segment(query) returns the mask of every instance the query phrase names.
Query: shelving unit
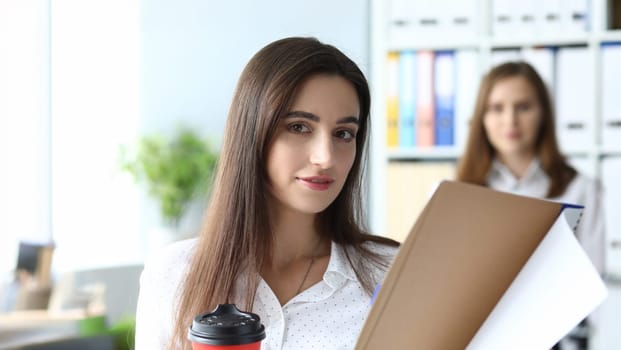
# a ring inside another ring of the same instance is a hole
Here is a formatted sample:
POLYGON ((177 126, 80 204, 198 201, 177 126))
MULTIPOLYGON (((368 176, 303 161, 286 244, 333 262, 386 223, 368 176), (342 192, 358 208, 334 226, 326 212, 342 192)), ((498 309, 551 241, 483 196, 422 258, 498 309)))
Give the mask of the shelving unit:
POLYGON ((387 163, 393 161, 418 161, 441 160, 456 162, 462 151, 462 145, 422 148, 387 148, 386 143, 386 73, 386 56, 388 52, 394 52, 427 50, 431 51, 473 49, 478 51, 479 77, 491 66, 493 52, 500 49, 525 49, 539 47, 555 47, 582 46, 587 48, 593 64, 593 93, 595 97, 593 112, 596 120, 593 125, 595 136, 595 144, 566 147, 562 150, 571 158, 589 158, 596 167, 589 172, 600 176, 599 161, 603 156, 619 156, 621 149, 615 147, 601 146, 599 138, 600 132, 601 100, 600 81, 601 77, 600 58, 600 44, 608 42, 621 42, 621 30, 605 30, 604 16, 607 3, 603 0, 589 1, 589 12, 591 16, 591 31, 580 33, 539 34, 535 37, 524 35, 509 37, 498 37, 493 35, 491 27, 492 0, 475 0, 478 16, 475 21, 476 29, 474 34, 460 33, 433 35, 426 33, 418 35, 391 37, 389 18, 391 1, 371 0, 371 83, 374 100, 372 113, 373 123, 370 176, 372 184, 370 198, 370 226, 374 232, 385 233, 387 228, 385 207, 386 169, 387 163))
MULTIPOLYGON (((421 185, 415 178, 398 183, 388 178, 389 168, 410 163, 418 165, 445 163, 455 165, 463 149, 463 141, 453 146, 411 147, 387 147, 387 53, 395 52, 429 50, 433 51, 448 50, 475 50, 478 54, 478 75, 479 79, 492 65, 494 51, 504 49, 516 49, 520 50, 544 47, 585 47, 590 65, 583 68, 591 70, 588 83, 592 85, 593 100, 588 110, 593 117, 590 131, 594 142, 574 146, 562 145, 562 151, 579 170, 602 181, 612 178, 602 174, 602 163, 608 159, 621 160, 621 142, 616 145, 605 145, 602 141, 602 43, 621 43, 621 29, 609 29, 606 13, 610 0, 595 0, 587 1, 590 29, 581 33, 568 31, 551 34, 544 31, 537 34, 521 33, 511 36, 494 35, 492 21, 494 0, 473 0, 475 8, 474 30, 470 33, 463 31, 433 35, 427 32, 411 30, 410 35, 399 34, 395 36, 390 22, 390 5, 395 1, 371 0, 371 62, 370 79, 373 101, 369 176, 370 180, 369 208, 371 232, 401 238, 408 232, 389 232, 388 212, 397 205, 389 202, 387 192, 396 188, 400 197, 404 196, 403 191, 409 187, 421 185)), ((613 276, 621 276, 621 248, 621 224, 616 227, 608 222, 607 235, 615 235, 607 243, 609 252, 614 258, 615 271, 608 271, 612 277, 608 280, 615 285, 621 280, 613 276)), ((595 334, 593 342, 595 349, 607 349, 610 344, 621 341, 616 334, 611 341, 610 334, 595 334)), ((621 186, 604 183, 607 197, 621 198, 621 186)), ((406 203, 409 219, 413 224, 418 213, 406 203)), ((607 215, 615 215, 618 209, 613 202, 608 202, 607 215)), ((434 3, 421 0, 412 0, 412 3, 427 5, 434 3)), ((401 8, 412 8, 412 4, 402 5, 405 0, 401 0, 401 8)), ((478 87, 479 81, 475 81, 472 88, 478 87)), ((554 54, 555 70, 557 54, 554 54)), ((415 174, 415 170, 408 170, 410 174, 415 174)), ((446 5, 450 1, 439 1, 446 5)), ((411 207, 419 207, 418 202, 411 207)), ((570 6, 563 2, 561 6, 570 6)), ((617 300, 611 304, 618 305, 617 300)))
POLYGON ((403 160, 456 160, 462 151, 456 147, 447 146, 449 147, 418 148, 401 148, 389 149, 387 152, 387 157, 388 161, 403 160))

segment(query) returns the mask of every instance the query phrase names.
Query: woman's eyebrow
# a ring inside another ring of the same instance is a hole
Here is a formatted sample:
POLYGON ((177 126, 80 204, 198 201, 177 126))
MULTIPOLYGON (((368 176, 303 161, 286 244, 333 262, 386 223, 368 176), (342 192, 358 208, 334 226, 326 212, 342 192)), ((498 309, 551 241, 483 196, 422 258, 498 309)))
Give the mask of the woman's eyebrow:
POLYGON ((285 118, 293 118, 295 117, 307 119, 317 122, 321 119, 316 115, 312 113, 301 111, 290 111, 292 112, 288 112, 285 116, 285 118))
POLYGON ((360 124, 359 119, 359 118, 353 116, 350 116, 342 118, 336 121, 338 122, 336 123, 341 124, 352 123, 358 125, 360 124))
MULTIPOLYGON (((316 122, 320 122, 320 117, 312 113, 301 111, 291 111, 286 114, 284 119, 297 117, 311 120, 316 122)), ((337 124, 346 124, 351 123, 359 125, 359 118, 353 116, 349 116, 337 120, 337 124)))

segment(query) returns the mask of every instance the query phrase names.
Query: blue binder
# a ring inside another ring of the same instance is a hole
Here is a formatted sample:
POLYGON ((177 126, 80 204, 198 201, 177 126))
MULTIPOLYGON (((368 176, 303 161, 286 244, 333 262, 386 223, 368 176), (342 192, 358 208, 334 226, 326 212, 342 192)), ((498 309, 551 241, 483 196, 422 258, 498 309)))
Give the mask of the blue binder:
POLYGON ((415 137, 416 133, 415 127, 416 113, 416 55, 414 51, 406 51, 399 54, 399 93, 398 97, 399 103, 399 115, 398 122, 399 146, 405 148, 414 147, 416 143, 415 137))
POLYGON ((440 51, 436 53, 434 65, 434 84, 435 114, 435 145, 454 145, 455 101, 455 56, 454 51, 440 51))

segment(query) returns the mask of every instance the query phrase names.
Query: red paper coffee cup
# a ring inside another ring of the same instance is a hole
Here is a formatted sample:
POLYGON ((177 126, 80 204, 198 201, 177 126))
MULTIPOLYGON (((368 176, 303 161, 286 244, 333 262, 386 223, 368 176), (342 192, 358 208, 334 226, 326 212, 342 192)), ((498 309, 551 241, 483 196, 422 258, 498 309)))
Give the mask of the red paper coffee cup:
POLYGON ((259 316, 253 313, 245 312, 240 311, 234 304, 219 304, 212 312, 197 315, 194 319, 191 327, 188 333, 188 338, 192 343, 192 350, 259 350, 261 346, 261 341, 266 337, 264 326, 261 324, 259 316))

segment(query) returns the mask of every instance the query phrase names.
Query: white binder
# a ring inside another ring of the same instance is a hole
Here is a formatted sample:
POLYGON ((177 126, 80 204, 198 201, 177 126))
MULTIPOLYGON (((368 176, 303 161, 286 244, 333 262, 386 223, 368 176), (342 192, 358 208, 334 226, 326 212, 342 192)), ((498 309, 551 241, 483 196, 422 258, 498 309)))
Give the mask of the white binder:
POLYGON ((415 2, 408 0, 392 0, 387 3, 388 7, 388 37, 392 42, 401 43, 413 40, 416 36, 416 13, 415 2))
POLYGON ((499 50, 493 50, 491 53, 491 65, 494 66, 510 61, 514 61, 521 60, 521 54, 519 49, 503 49, 499 50))
POLYGON ((603 45, 601 51, 601 82, 602 120, 601 118, 602 144, 604 149, 617 150, 621 150, 621 43, 614 45, 603 45))
POLYGON ((562 152, 582 152, 591 145, 595 144, 594 137, 594 125, 593 121, 595 117, 592 113, 594 109, 594 81, 592 71, 587 67, 592 67, 592 57, 586 47, 568 47, 559 49, 557 54, 556 87, 557 132, 562 152))
POLYGON ((568 34, 585 34, 590 27, 590 14, 588 8, 588 0, 567 0, 562 2, 561 11, 561 25, 563 33, 568 34))
POLYGON ((596 170, 597 168, 595 159, 593 157, 585 156, 574 156, 566 158, 571 166, 575 168, 578 172, 587 176, 591 178, 597 178, 597 174, 596 170))
POLYGON ((535 23, 535 33, 539 36, 545 35, 550 36, 557 36, 562 32, 561 13, 561 0, 539 0, 535 9, 535 14, 536 18, 535 23))
POLYGON ((450 34, 455 34, 450 32, 451 27, 449 11, 452 5, 452 0, 409 0, 415 3, 415 10, 417 14, 417 21, 416 25, 417 29, 417 36, 425 35, 447 38, 450 34))
POLYGON ((538 19, 536 15, 539 0, 522 0, 518 1, 512 1, 512 11, 515 15, 515 28, 513 28, 516 36, 530 38, 534 35, 537 28, 536 20, 538 19))
POLYGON ((521 53, 523 60, 531 64, 546 83, 550 96, 553 96, 555 90, 554 85, 555 80, 554 75, 554 57, 555 59, 554 51, 550 48, 524 48, 521 53))
POLYGON ((493 0, 491 12, 492 14, 492 33, 494 37, 501 38, 506 38, 515 35, 517 23, 517 16, 513 9, 512 0, 493 0))
POLYGON ((621 207, 621 196, 617 195, 621 192, 621 183, 618 178, 621 174, 621 157, 610 157, 604 159, 601 164, 602 168, 602 178, 605 191, 604 197, 606 228, 606 272, 611 275, 621 277, 621 216, 618 214, 621 207))
POLYGON ((473 112, 480 81, 480 74, 478 62, 478 51, 474 50, 460 50, 455 53, 456 75, 455 121, 455 145, 460 151, 464 149, 469 129, 470 120, 473 112))
POLYGON ((477 32, 479 20, 479 16, 477 14, 477 0, 452 0, 446 5, 445 13, 448 17, 448 21, 449 31, 455 35, 464 36, 466 37, 478 34, 477 32))

